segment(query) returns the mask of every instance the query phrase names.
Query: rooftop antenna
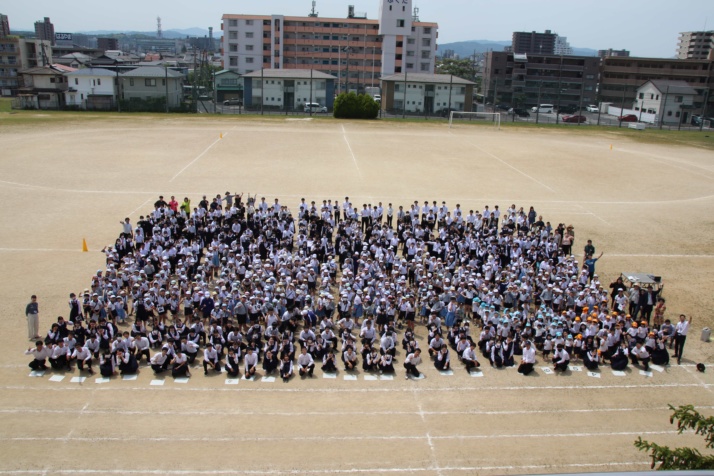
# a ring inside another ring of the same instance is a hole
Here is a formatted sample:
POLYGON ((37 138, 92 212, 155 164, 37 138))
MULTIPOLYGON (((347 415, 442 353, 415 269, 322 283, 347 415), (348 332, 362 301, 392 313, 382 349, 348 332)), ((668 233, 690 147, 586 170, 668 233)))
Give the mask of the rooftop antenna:
POLYGON ((307 16, 312 17, 318 17, 319 13, 315 11, 316 5, 316 0, 313 0, 312 3, 312 8, 311 13, 307 16))
POLYGON ((413 21, 415 22, 419 22, 419 9, 418 7, 414 7, 413 12, 413 21))
POLYGON ((157 15, 157 38, 162 38, 162 32, 161 17, 158 17, 157 15))

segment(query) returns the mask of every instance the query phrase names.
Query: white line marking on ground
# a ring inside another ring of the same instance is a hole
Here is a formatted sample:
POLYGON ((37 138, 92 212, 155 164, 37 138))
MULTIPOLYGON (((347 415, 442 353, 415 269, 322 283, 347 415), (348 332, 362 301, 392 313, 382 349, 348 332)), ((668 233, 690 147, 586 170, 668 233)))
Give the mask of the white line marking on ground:
POLYGON ((436 454, 436 450, 434 445, 430 434, 421 402, 419 402, 417 393, 415 391, 413 395, 418 407, 418 415, 419 415, 423 425, 425 426, 427 431, 425 435, 427 443, 429 447, 430 451, 431 468, 435 470, 439 476, 444 474, 439 466, 438 461, 436 454))
POLYGON ((618 254, 608 253, 608 257, 634 257, 657 258, 714 258, 714 255, 701 255, 703 254, 696 255, 674 254, 618 254))
MULTIPOLYGON (((180 442, 252 442, 275 441, 295 441, 295 436, 209 436, 201 437, 193 435, 187 436, 140 437, 127 434, 122 436, 110 437, 97 436, 85 437, 52 437, 48 436, 36 437, 0 437, 0 441, 59 441, 100 442, 130 441, 135 442, 165 442, 169 441, 180 442)), ((625 436, 679 434, 677 430, 660 430, 656 431, 602 432, 560 433, 508 434, 446 435, 428 437, 434 440, 494 439, 545 438, 585 438, 607 436, 625 436)), ((327 437, 323 435, 307 436, 302 434, 299 441, 323 441, 327 440, 350 441, 373 441, 426 440, 428 436, 412 435, 331 435, 327 437)))
POLYGON ((39 248, 0 248, 0 252, 82 252, 82 249, 61 249, 39 248))
POLYGON ((609 226, 611 224, 593 212, 587 209, 583 206, 579 204, 577 204, 575 205, 588 213, 586 214, 588 214, 596 218, 604 223, 609 226))
MULTIPOLYGON (((489 415, 493 416, 512 415, 527 415, 561 413, 597 413, 653 411, 668 411, 669 407, 644 407, 642 408, 614 408, 592 409, 564 409, 560 408, 551 410, 475 410, 453 411, 392 411, 386 410, 336 411, 265 412, 246 410, 196 410, 192 411, 170 410, 123 410, 119 409, 93 410, 52 409, 40 408, 10 408, 0 409, 0 414, 66 414, 103 415, 108 414, 127 415, 178 416, 227 416, 232 415, 293 417, 297 416, 326 417, 331 417, 343 415, 350 416, 366 415, 371 416, 398 415, 442 416, 453 415, 489 415)), ((714 409, 714 406, 705 406, 697 405, 697 409, 714 409)))
POLYGON ((706 384, 696 373, 691 371, 690 368, 686 367, 685 366, 685 370, 696 380, 703 385, 704 385, 704 388, 710 392, 714 393, 714 390, 708 386, 706 384))
MULTIPOLYGON (((144 469, 55 469, 51 470, 53 474, 142 474, 173 475, 211 475, 220 474, 243 475, 291 475, 314 474, 348 474, 371 473, 375 474, 386 473, 420 473, 433 471, 433 469, 421 466, 415 467, 400 467, 354 468, 340 469, 332 468, 326 469, 274 470, 250 470, 233 468, 229 469, 203 470, 144 469)), ((551 473, 560 468, 596 468, 601 467, 614 468, 624 466, 638 466, 649 467, 650 461, 637 461, 639 462, 575 463, 539 465, 487 466, 457 466, 441 467, 445 471, 453 471, 477 473, 481 471, 497 471, 510 470, 520 472, 531 470, 541 470, 546 469, 551 473)), ((19 474, 37 474, 37 470, 0 470, 0 474, 12 475, 19 474)))
MULTIPOLYGON (((194 159, 190 162, 173 177, 168 182, 172 182, 186 170, 205 155, 209 150, 223 139, 220 137, 211 144, 200 154, 194 159)), ((225 133, 224 136, 229 133, 225 133)))
POLYGON ((343 138, 347 146, 351 156, 354 164, 360 176, 361 177, 362 177, 362 173, 358 165, 357 160, 349 141, 347 137, 347 133, 345 128, 344 125, 341 125, 342 132, 343 138))
POLYGON ((469 141, 466 141, 484 154, 488 155, 502 163, 518 173, 531 180, 537 183, 550 191, 556 193, 554 189, 544 183, 520 170, 492 153, 469 141))
POLYGON ((149 203, 152 199, 151 197, 149 198, 148 198, 140 205, 127 215, 129 217, 130 217, 149 203))

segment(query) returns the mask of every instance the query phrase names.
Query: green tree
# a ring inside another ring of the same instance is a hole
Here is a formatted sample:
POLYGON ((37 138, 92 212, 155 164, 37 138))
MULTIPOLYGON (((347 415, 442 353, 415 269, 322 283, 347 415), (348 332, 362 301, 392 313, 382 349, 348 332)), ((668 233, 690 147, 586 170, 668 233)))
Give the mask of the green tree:
POLYGON ((473 63, 470 59, 460 59, 442 58, 437 61, 436 68, 436 72, 439 74, 453 75, 470 81, 474 81, 476 74, 476 70, 473 63))
MULTIPOLYGON (((639 437, 633 444, 640 450, 649 452, 652 462, 651 467, 660 470, 695 470, 714 469, 714 455, 704 455, 696 449, 685 447, 672 449, 668 447, 649 442, 639 437)), ((696 411, 692 405, 684 405, 677 408, 669 404, 669 407, 673 412, 670 418, 671 425, 676 421, 678 434, 682 434, 685 430, 693 430, 696 434, 704 436, 706 448, 714 448, 714 417, 705 417, 696 411)))
POLYGON ((352 91, 348 93, 342 93, 335 99, 334 108, 334 118, 364 119, 375 119, 379 112, 379 106, 370 95, 362 94, 358 95, 352 91))

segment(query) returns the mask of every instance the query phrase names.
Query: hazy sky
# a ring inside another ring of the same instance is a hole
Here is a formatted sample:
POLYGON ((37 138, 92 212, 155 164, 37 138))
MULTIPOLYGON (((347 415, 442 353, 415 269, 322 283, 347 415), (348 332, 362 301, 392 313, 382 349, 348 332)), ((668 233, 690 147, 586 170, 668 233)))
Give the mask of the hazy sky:
MULTIPOLYGON (((439 43, 478 39, 509 40, 513 31, 541 31, 549 29, 567 38, 572 47, 628 49, 637 56, 670 57, 674 55, 679 32, 714 28, 714 0, 424 0, 415 0, 414 5, 420 8, 420 20, 439 22, 439 43)), ((183 0, 122 0, 115 2, 98 2, 94 0, 34 0, 28 3, 8 0, 0 3, 0 12, 8 15, 12 29, 33 29, 34 22, 48 16, 54 24, 56 32, 76 32, 94 30, 122 30, 155 31, 156 17, 161 16, 164 30, 212 26, 219 33, 222 13, 280 14, 305 16, 311 9, 311 0, 262 0, 258 1, 232 0, 187 1, 183 0)), ((354 4, 357 12, 367 12, 368 18, 377 19, 380 0, 317 0, 317 10, 321 17, 346 17, 348 5, 354 4)))

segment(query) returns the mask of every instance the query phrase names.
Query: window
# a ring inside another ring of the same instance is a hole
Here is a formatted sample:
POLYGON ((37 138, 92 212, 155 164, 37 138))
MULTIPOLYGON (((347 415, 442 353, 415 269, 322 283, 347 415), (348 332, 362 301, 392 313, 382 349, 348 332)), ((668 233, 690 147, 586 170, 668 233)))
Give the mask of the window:
POLYGON ((656 95, 656 100, 659 100, 659 94, 656 95))
POLYGON ((654 99, 654 94, 650 94, 650 99, 654 99))
POLYGON ((425 35, 426 34, 429 35, 431 34, 431 27, 424 27, 423 31, 425 35))
POLYGON ((254 36, 253 32, 245 32, 245 37, 248 38, 253 38, 254 36))
POLYGON ((78 85, 78 78, 74 78, 74 84, 77 85, 78 85))
POLYGON ((425 47, 430 47, 431 45, 431 39, 429 38, 423 38, 422 41, 422 46, 425 47))
POLYGON ((130 86, 134 86, 134 79, 132 78, 130 78, 129 84, 130 86))
POLYGON ((156 87, 156 79, 150 78, 146 78, 145 81, 145 86, 148 87, 156 87))
POLYGON ((229 34, 229 39, 234 40, 238 39, 238 33, 235 31, 230 31, 229 34))
POLYGON ((252 26, 254 22, 252 21, 254 20, 246 20, 245 23, 246 25, 251 26, 252 26))
POLYGON ((230 44, 229 47, 229 51, 232 52, 237 52, 238 50, 238 45, 236 44, 230 44))
POLYGON ((672 111, 668 111, 667 114, 667 116, 671 116, 670 117, 672 116, 672 111))
POLYGON ((399 19, 398 21, 397 19, 397 27, 401 28, 405 27, 405 21, 403 19, 399 19))
POLYGON ((97 78, 97 85, 100 86, 101 84, 101 78, 97 78))
POLYGON ((414 64, 412 63, 406 63, 406 68, 411 69, 415 68, 414 67, 414 64))
POLYGON ((234 67, 238 66, 238 57, 232 56, 233 57, 229 57, 229 65, 234 67))
POLYGON ((428 63, 421 63, 421 71, 427 72, 425 71, 430 71, 430 64, 428 63))
POLYGON ((229 27, 237 27, 237 20, 233 19, 234 20, 229 20, 229 27))
POLYGON ((254 58, 251 57, 247 57, 246 59, 246 63, 252 64, 254 62, 254 58))
POLYGON ((460 87, 459 90, 459 94, 465 94, 466 92, 466 87, 460 87))
POLYGON ((644 99, 644 93, 639 93, 639 99, 644 99))
POLYGON ((413 38, 408 38, 407 40, 407 44, 412 45, 416 44, 415 43, 415 39, 413 38))
POLYGON ((412 57, 416 54, 415 53, 414 51, 407 51, 407 57, 412 57))
POLYGON ((681 114, 680 111, 678 111, 675 113, 675 117, 679 118, 681 114))
POLYGON ((424 59, 429 59, 430 57, 430 51, 422 51, 421 58, 424 59))
POLYGON ((682 103, 683 101, 683 96, 675 96, 675 102, 678 103, 682 103))
POLYGON ((254 47, 254 45, 246 45, 246 51, 253 51, 254 47))

